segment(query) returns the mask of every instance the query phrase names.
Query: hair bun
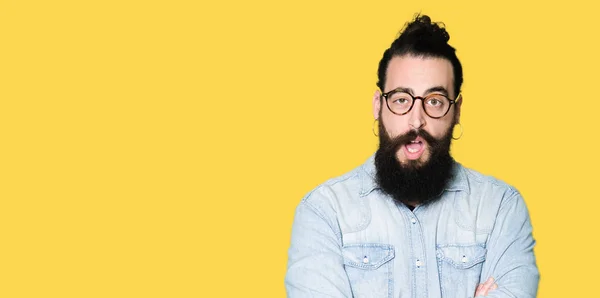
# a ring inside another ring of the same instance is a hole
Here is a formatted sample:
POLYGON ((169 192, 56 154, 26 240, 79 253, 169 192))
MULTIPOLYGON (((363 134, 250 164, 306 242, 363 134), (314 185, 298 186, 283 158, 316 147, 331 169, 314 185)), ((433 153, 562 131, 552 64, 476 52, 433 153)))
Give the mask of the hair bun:
POLYGON ((438 23, 432 22, 429 16, 425 15, 417 15, 414 21, 407 26, 402 34, 409 39, 417 38, 421 40, 427 40, 434 43, 446 43, 449 41, 450 37, 445 28, 443 23, 438 23))

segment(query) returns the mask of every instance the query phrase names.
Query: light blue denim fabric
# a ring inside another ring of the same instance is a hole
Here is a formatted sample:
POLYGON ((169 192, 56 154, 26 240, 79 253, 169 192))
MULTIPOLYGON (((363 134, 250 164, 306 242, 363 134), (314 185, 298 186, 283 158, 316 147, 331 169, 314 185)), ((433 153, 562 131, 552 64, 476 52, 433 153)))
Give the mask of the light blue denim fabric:
POLYGON ((535 242, 527 208, 523 199, 516 189, 497 179, 484 175, 455 163, 452 179, 439 201, 418 207, 412 211, 402 204, 397 204, 378 189, 374 179, 374 159, 372 155, 365 164, 342 176, 329 180, 307 194, 297 207, 293 225, 285 284, 288 297, 473 297, 477 286, 491 277, 495 278, 499 288, 490 292, 487 297, 536 297, 539 275, 533 250, 535 242))

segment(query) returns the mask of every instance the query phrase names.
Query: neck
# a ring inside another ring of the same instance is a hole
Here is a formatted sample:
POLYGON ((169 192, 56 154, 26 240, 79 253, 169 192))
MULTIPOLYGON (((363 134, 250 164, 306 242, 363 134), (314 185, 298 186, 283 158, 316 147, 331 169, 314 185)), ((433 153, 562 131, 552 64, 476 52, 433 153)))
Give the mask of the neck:
POLYGON ((413 211, 416 207, 416 206, 420 205, 416 202, 408 202, 404 204, 409 208, 409 210, 413 211))

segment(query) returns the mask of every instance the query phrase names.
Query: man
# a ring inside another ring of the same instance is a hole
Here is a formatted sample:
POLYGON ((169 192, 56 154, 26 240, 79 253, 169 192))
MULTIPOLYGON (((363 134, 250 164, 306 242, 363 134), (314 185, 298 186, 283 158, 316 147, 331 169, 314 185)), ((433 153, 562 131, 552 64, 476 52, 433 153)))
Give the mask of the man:
POLYGON ((444 28, 423 14, 411 21, 385 52, 379 64, 377 90, 373 98, 373 114, 378 123, 379 149, 363 165, 344 175, 327 181, 306 195, 297 208, 294 220, 285 285, 288 297, 463 297, 483 296, 492 297, 536 297, 539 275, 533 250, 535 242, 527 208, 519 192, 508 184, 464 167, 453 159, 449 151, 455 125, 460 126, 462 67, 453 47, 448 44, 449 36, 444 28))

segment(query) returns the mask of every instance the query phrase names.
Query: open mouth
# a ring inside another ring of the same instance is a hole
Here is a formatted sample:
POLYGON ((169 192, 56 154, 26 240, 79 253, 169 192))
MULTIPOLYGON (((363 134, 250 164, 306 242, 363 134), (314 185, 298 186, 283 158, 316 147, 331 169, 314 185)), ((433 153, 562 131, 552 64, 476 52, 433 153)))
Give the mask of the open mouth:
POLYGON ((423 142, 414 140, 416 141, 411 141, 410 143, 406 144, 406 150, 411 153, 416 153, 420 151, 423 147, 423 142))
POLYGON ((415 153, 420 151, 421 150, 423 146, 423 142, 421 141, 414 140, 407 144, 406 145, 407 150, 411 153, 415 153))
POLYGON ((403 147, 404 154, 407 159, 411 160, 415 160, 421 157, 425 150, 426 144, 425 140, 421 137, 417 137, 416 139, 405 144, 403 147))

